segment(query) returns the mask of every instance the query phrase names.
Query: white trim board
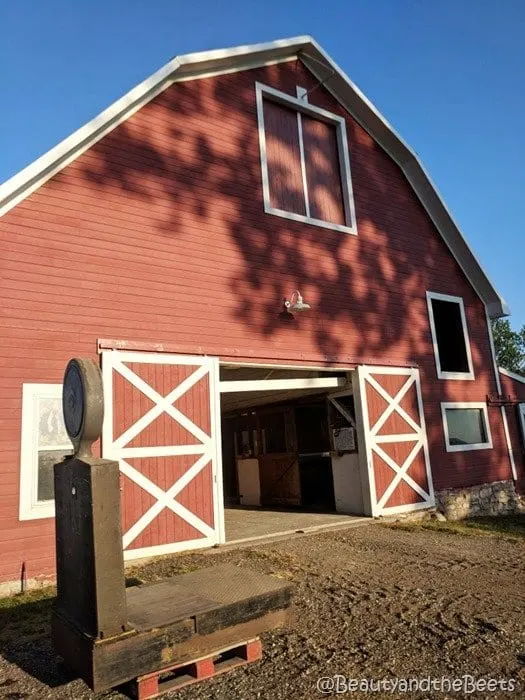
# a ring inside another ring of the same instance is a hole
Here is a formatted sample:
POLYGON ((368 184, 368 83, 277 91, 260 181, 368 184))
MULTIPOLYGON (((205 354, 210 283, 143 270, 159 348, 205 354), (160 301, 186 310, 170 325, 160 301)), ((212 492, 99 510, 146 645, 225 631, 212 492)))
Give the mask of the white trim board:
POLYGON ((488 415, 487 404, 483 402, 441 402, 441 408, 442 418, 446 452, 459 452, 486 449, 492 449, 493 445, 490 424, 488 415), (480 409, 483 413, 487 438, 486 442, 463 445, 450 445, 448 425, 446 414, 446 409, 480 409))
POLYGON ((216 538, 213 537, 209 538, 201 538, 159 545, 155 545, 150 547, 131 549, 125 549, 123 553, 124 557, 124 561, 132 561, 138 559, 146 559, 159 556, 204 548, 211 548, 217 544, 216 538))
POLYGON ((234 393, 238 392, 294 390, 328 388, 337 388, 346 386, 347 382, 346 378, 340 377, 323 377, 319 378, 276 379, 250 380, 231 380, 219 382, 219 389, 220 393, 234 393))
POLYGON ((471 380, 475 379, 473 368, 470 341, 463 300, 462 297, 427 291, 426 295, 430 327, 437 375, 438 379, 471 380), (459 304, 464 339, 469 370, 468 372, 462 372, 442 371, 441 366, 435 324, 432 302, 434 300, 459 304))
POLYGON ((276 363, 248 362, 224 360, 219 360, 220 367, 229 368, 244 367, 270 369, 297 370, 313 370, 321 372, 350 372, 355 369, 355 366, 347 365, 322 366, 316 365, 305 365, 290 363, 283 363, 279 361, 276 363))
POLYGON ((519 375, 513 372, 501 367, 498 367, 499 372, 504 375, 511 379, 519 382, 525 384, 525 377, 521 375, 519 375))
POLYGON ((378 110, 311 36, 300 36, 271 42, 178 56, 133 89, 86 125, 0 186, 0 215, 7 212, 116 126, 174 82, 230 72, 287 60, 299 59, 335 98, 372 137, 399 166, 454 257, 485 305, 491 318, 509 315, 509 310, 476 258, 416 154, 401 138, 378 110))

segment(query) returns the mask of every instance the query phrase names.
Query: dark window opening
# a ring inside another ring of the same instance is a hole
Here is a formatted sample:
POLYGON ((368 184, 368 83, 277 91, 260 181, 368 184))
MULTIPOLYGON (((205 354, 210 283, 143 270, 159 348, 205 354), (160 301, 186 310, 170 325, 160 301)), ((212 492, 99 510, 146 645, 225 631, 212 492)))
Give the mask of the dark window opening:
POLYGON ((436 340, 438 348, 440 370, 444 372, 468 373, 470 370, 465 335, 462 320, 461 307, 459 303, 435 299, 431 299, 436 340))
POLYGON ((261 437, 263 454, 284 454, 291 451, 287 433, 287 413, 282 410, 275 410, 275 412, 261 413, 260 418, 261 437))
POLYGON ((315 404, 307 404, 303 406, 297 406, 295 409, 295 414, 298 448, 299 454, 323 453, 330 451, 330 445, 327 418, 327 411, 326 402, 324 401, 315 404))

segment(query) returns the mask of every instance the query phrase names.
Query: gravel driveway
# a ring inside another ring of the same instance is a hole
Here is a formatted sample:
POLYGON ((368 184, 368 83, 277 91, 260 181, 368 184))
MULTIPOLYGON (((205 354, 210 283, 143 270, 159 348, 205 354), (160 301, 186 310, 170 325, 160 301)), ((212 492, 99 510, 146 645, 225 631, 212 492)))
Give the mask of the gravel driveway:
MULTIPOLYGON (((322 699, 323 695, 316 687, 318 678, 339 675, 359 679, 446 677, 451 680, 469 674, 476 678, 515 679, 516 690, 474 693, 468 697, 525 698, 525 581, 522 543, 504 537, 455 535, 422 530, 406 531, 371 524, 358 528, 328 532, 224 552, 177 556, 160 560, 132 573, 144 580, 155 580, 184 570, 228 562, 291 580, 295 585, 295 622, 292 629, 263 636, 264 660, 166 696, 182 700, 212 698, 220 700, 263 699, 322 699)), ((49 601, 43 601, 35 612, 35 624, 18 636, 15 625, 0 655, 0 697, 13 700, 31 698, 94 698, 82 681, 69 679, 64 668, 56 664, 48 634, 49 601)), ((382 691, 370 693, 368 697, 463 698, 466 692, 428 692, 423 685, 422 691, 398 692, 382 691)), ((340 697, 366 697, 362 692, 347 692, 340 697)), ((105 693, 99 698, 123 698, 117 693, 105 693)))

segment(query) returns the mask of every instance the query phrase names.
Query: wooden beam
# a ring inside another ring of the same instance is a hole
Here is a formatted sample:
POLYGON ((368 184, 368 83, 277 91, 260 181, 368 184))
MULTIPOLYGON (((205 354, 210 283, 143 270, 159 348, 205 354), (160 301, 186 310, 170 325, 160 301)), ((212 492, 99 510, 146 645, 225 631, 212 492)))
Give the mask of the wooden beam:
POLYGON ((327 388, 338 388, 346 386, 348 379, 341 377, 322 377, 320 378, 275 379, 262 380, 238 381, 221 381, 219 384, 220 393, 229 393, 280 390, 297 390, 327 388))

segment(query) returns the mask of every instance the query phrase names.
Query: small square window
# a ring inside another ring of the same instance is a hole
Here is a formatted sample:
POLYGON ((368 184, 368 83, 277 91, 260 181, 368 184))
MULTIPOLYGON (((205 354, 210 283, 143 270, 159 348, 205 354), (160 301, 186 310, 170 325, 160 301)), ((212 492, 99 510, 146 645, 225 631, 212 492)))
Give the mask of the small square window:
POLYGON ((310 104, 306 101, 257 83, 256 89, 265 212, 287 218, 350 233, 356 233, 355 216, 346 133, 345 119, 337 115, 310 104))
POLYGON ((474 379, 469 338, 463 301, 461 297, 427 292, 427 303, 438 378, 443 379, 474 379))
POLYGON ((19 514, 20 520, 54 517, 54 464, 61 462, 66 455, 72 454, 72 446, 65 429, 62 413, 62 384, 23 384, 20 497, 20 507, 19 514))
POLYGON ((486 404, 480 403, 441 403, 446 446, 447 451, 462 451, 493 448, 486 404))

